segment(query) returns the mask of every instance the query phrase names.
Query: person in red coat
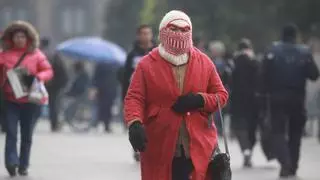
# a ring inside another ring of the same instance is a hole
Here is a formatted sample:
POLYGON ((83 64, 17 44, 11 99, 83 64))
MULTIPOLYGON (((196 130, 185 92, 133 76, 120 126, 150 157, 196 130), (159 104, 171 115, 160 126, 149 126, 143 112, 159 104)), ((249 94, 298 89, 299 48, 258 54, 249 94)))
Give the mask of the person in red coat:
POLYGON ((216 96, 218 96, 222 106, 226 104, 228 98, 228 94, 221 81, 214 65, 210 59, 203 53, 194 47, 192 41, 192 25, 189 17, 183 12, 174 10, 166 14, 163 18, 160 24, 159 31, 160 45, 154 49, 140 61, 133 75, 124 103, 124 112, 125 120, 129 127, 129 139, 131 144, 135 150, 141 152, 141 172, 142 180, 203 180, 208 179, 207 170, 211 155, 217 144, 217 133, 216 128, 209 128, 208 123, 208 118, 209 114, 215 112, 218 108, 216 96))
POLYGON ((5 101, 5 116, 6 132, 5 155, 5 165, 10 176, 15 176, 18 167, 18 173, 23 176, 28 175, 28 171, 33 131, 35 123, 35 117, 39 107, 38 105, 29 102, 28 97, 16 98, 13 92, 13 90, 8 80, 6 73, 8 70, 13 69, 20 59, 22 59, 19 67, 23 69, 26 73, 23 77, 25 83, 31 85, 34 79, 36 78, 40 81, 45 82, 49 80, 53 77, 53 72, 51 67, 44 54, 38 49, 39 43, 39 36, 34 27, 27 22, 21 21, 15 21, 5 29, 1 38, 3 51, 0 54, 0 61, 1 71, 0 82, 5 101), (20 153, 17 152, 17 146, 18 124, 20 124, 21 140, 20 153), (21 57, 25 54, 24 58, 21 57))

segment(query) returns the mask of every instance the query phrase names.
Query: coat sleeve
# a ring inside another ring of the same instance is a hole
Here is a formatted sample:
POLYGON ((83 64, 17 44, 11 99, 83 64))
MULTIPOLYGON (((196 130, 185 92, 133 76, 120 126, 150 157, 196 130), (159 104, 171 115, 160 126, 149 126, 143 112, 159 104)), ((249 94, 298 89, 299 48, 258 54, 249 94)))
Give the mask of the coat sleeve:
POLYGON ((51 66, 46 57, 41 53, 42 54, 39 54, 37 61, 37 71, 38 71, 36 75, 37 78, 41 81, 46 81, 44 82, 51 80, 51 79, 53 76, 53 71, 51 66))
POLYGON ((124 114, 125 120, 128 125, 135 121, 143 121, 145 112, 146 91, 145 79, 141 65, 141 63, 140 62, 134 73, 133 74, 132 80, 129 86, 124 102, 124 114))
POLYGON ((207 91, 207 93, 201 93, 201 94, 204 99, 205 103, 204 108, 203 110, 207 112, 214 112, 218 109, 218 105, 217 101, 216 96, 217 95, 219 99, 221 107, 225 106, 227 102, 228 98, 228 93, 223 85, 221 80, 217 72, 216 68, 212 63, 212 66, 207 91))
POLYGON ((0 52, 0 88, 2 88, 4 84, 6 77, 6 67, 4 62, 3 53, 4 52, 0 52))

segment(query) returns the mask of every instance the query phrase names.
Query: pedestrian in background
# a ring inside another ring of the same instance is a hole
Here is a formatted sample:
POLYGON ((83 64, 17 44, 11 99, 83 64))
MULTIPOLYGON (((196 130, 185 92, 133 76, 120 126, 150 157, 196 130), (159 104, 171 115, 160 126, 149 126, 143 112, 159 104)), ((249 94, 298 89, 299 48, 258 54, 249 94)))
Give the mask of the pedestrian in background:
POLYGON ((309 48, 297 42, 298 36, 298 29, 296 25, 292 24, 288 24, 283 28, 281 41, 274 43, 266 53, 262 68, 263 72, 264 91, 270 99, 271 115, 271 126, 275 153, 281 166, 280 177, 288 178, 296 175, 299 165, 300 149, 302 136, 306 121, 305 101, 306 93, 306 80, 310 79, 314 81, 318 79, 319 75, 319 71, 314 61, 313 56, 309 48))
POLYGON ((5 119, 6 123, 5 163, 5 165, 11 177, 16 175, 17 167, 20 175, 24 176, 28 175, 28 171, 32 141, 35 119, 35 113, 37 113, 39 106, 35 104, 30 103, 27 97, 16 99, 11 86, 7 79, 6 72, 16 66, 19 60, 21 62, 19 66, 29 73, 24 79, 32 79, 36 78, 42 82, 48 81, 52 78, 53 74, 51 67, 44 54, 38 49, 39 43, 39 36, 34 27, 27 22, 21 21, 15 21, 5 29, 2 38, 3 51, 0 55, 0 65, 3 66, 5 70, 1 72, 1 82, 4 93, 4 97, 6 101, 5 109, 6 113, 5 119), (17 152, 18 128, 18 124, 20 124, 21 138, 20 152, 19 157, 17 152))
MULTIPOLYGON (((209 53, 211 58, 217 69, 217 71, 221 79, 224 86, 229 92, 230 88, 231 77, 232 73, 233 65, 230 60, 226 58, 227 53, 225 45, 222 41, 213 41, 209 43, 209 53)), ((222 126, 220 118, 216 112, 215 117, 215 121, 218 131, 219 135, 222 135, 222 126)), ((228 103, 227 106, 223 110, 223 118, 228 112, 228 103)))
POLYGON ((61 55, 56 52, 50 56, 49 57, 49 61, 53 69, 54 74, 54 78, 50 81, 48 82, 46 86, 48 91, 49 97, 49 116, 51 132, 58 132, 60 131, 62 127, 61 123, 60 114, 62 103, 62 99, 65 87, 67 86, 69 79, 69 77, 66 66, 61 57, 61 55))
POLYGON ((87 103, 88 96, 88 92, 91 84, 91 80, 89 74, 86 70, 84 62, 78 61, 80 62, 76 62, 73 66, 74 75, 75 77, 71 84, 70 88, 67 91, 65 95, 72 100, 71 101, 71 102, 65 110, 65 117, 68 121, 74 118, 81 103, 87 103))
POLYGON ((161 21, 159 28, 160 33, 159 38, 161 44, 141 60, 138 64, 133 76, 125 99, 124 108, 125 120, 129 127, 129 139, 133 148, 137 151, 141 152, 141 160, 142 180, 204 180, 208 178, 207 173, 208 165, 212 154, 217 145, 217 129, 208 127, 208 120, 209 114, 215 112, 218 108, 216 96, 220 99, 221 105, 225 105, 228 98, 228 94, 222 83, 215 67, 211 60, 204 53, 193 47, 192 36, 192 26, 190 18, 183 12, 174 10, 166 14, 161 21))
POLYGON ((139 26, 136 32, 136 39, 133 45, 133 48, 129 53, 127 57, 124 69, 123 75, 122 88, 123 98, 124 98, 127 92, 131 79, 133 73, 137 65, 142 58, 144 56, 149 52, 155 47, 155 45, 153 41, 153 32, 151 26, 144 24, 139 26))
MULTIPOLYGON (((122 83, 122 94, 123 99, 124 99, 128 89, 131 79, 133 73, 137 65, 142 58, 144 56, 152 50, 155 46, 154 42, 153 41, 153 34, 151 26, 143 24, 139 26, 136 32, 136 41, 134 42, 134 46, 132 50, 129 53, 127 57, 124 69, 122 83)), ((134 151, 133 156, 136 161, 140 161, 139 153, 134 151)))
POLYGON ((232 74, 231 87, 232 91, 231 92, 230 104, 231 108, 231 123, 232 129, 236 136, 239 142, 241 150, 243 154, 244 160, 244 167, 251 167, 252 165, 251 159, 252 153, 253 148, 256 141, 256 136, 258 124, 258 113, 256 93, 257 93, 258 69, 258 65, 255 59, 255 55, 250 40, 246 39, 242 39, 238 45, 238 50, 235 54, 234 61, 235 66, 232 74))
POLYGON ((104 129, 106 133, 112 133, 112 131, 110 127, 110 124, 112 120, 112 107, 116 98, 117 92, 118 83, 117 78, 118 67, 111 65, 108 64, 104 62, 101 62, 96 64, 92 81, 92 86, 90 90, 89 91, 89 95, 91 100, 95 100, 97 107, 97 114, 98 122, 103 122, 104 124, 104 129))

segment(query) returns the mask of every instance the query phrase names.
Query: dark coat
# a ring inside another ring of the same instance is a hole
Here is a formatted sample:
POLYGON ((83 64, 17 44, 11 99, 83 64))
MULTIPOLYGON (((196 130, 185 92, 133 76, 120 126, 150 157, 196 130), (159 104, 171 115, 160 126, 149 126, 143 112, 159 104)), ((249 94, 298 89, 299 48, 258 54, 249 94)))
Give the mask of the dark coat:
POLYGON ((76 78, 72 84, 71 88, 70 89, 67 94, 69 96, 74 97, 78 97, 84 95, 87 91, 89 87, 91 82, 90 83, 90 78, 88 74, 84 71, 80 73, 79 73, 76 78))
POLYGON ((123 78, 121 78, 122 90, 123 98, 124 98, 126 94, 130 83, 131 77, 138 63, 142 58, 144 56, 154 48, 151 48, 147 50, 145 50, 140 47, 138 42, 135 42, 134 44, 134 48, 130 52, 127 57, 126 61, 125 66, 122 73, 123 73, 123 78))
POLYGON ((240 52, 234 59, 235 66, 233 71, 231 89, 232 89, 231 98, 231 114, 234 116, 244 118, 252 117, 254 112, 256 112, 256 96, 258 89, 257 90, 258 74, 258 62, 244 52, 240 52))
POLYGON ((98 92, 97 96, 98 116, 99 120, 105 120, 111 118, 111 108, 116 97, 117 93, 118 82, 117 79, 117 72, 118 68, 105 63, 100 63, 96 65, 96 66, 94 74, 93 79, 92 85, 96 88, 98 92))
POLYGON ((54 78, 47 84, 47 89, 49 93, 49 94, 53 95, 57 94, 64 88, 65 88, 68 82, 69 78, 65 64, 59 56, 58 54, 54 54, 54 55, 47 54, 47 56, 51 65, 53 69, 54 74, 54 78))
POLYGON ((314 61, 311 50, 307 47, 303 45, 293 43, 279 42, 273 44, 266 54, 264 59, 262 68, 263 74, 263 88, 264 92, 270 94, 273 98, 287 100, 293 98, 298 98, 304 101, 305 95, 306 79, 315 80, 319 77, 319 71, 314 61))
POLYGON ((117 77, 117 73, 118 67, 113 66, 105 63, 98 63, 95 68, 93 79, 92 83, 95 88, 97 88, 98 91, 103 92, 105 92, 102 94, 106 94, 111 93, 112 95, 110 96, 114 96, 113 93, 117 91, 116 90, 118 84, 117 77))

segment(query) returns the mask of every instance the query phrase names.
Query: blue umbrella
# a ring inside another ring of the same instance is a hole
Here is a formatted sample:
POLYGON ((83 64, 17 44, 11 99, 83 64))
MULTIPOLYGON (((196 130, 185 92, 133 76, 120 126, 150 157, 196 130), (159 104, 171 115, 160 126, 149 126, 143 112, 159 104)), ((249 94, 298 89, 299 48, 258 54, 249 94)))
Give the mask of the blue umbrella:
POLYGON ((77 38, 74 38, 61 43, 57 47, 57 51, 73 58, 98 62, 104 62, 112 64, 116 64, 123 65, 125 61, 126 57, 126 52, 119 46, 109 41, 103 39, 99 37, 81 37, 77 38))

